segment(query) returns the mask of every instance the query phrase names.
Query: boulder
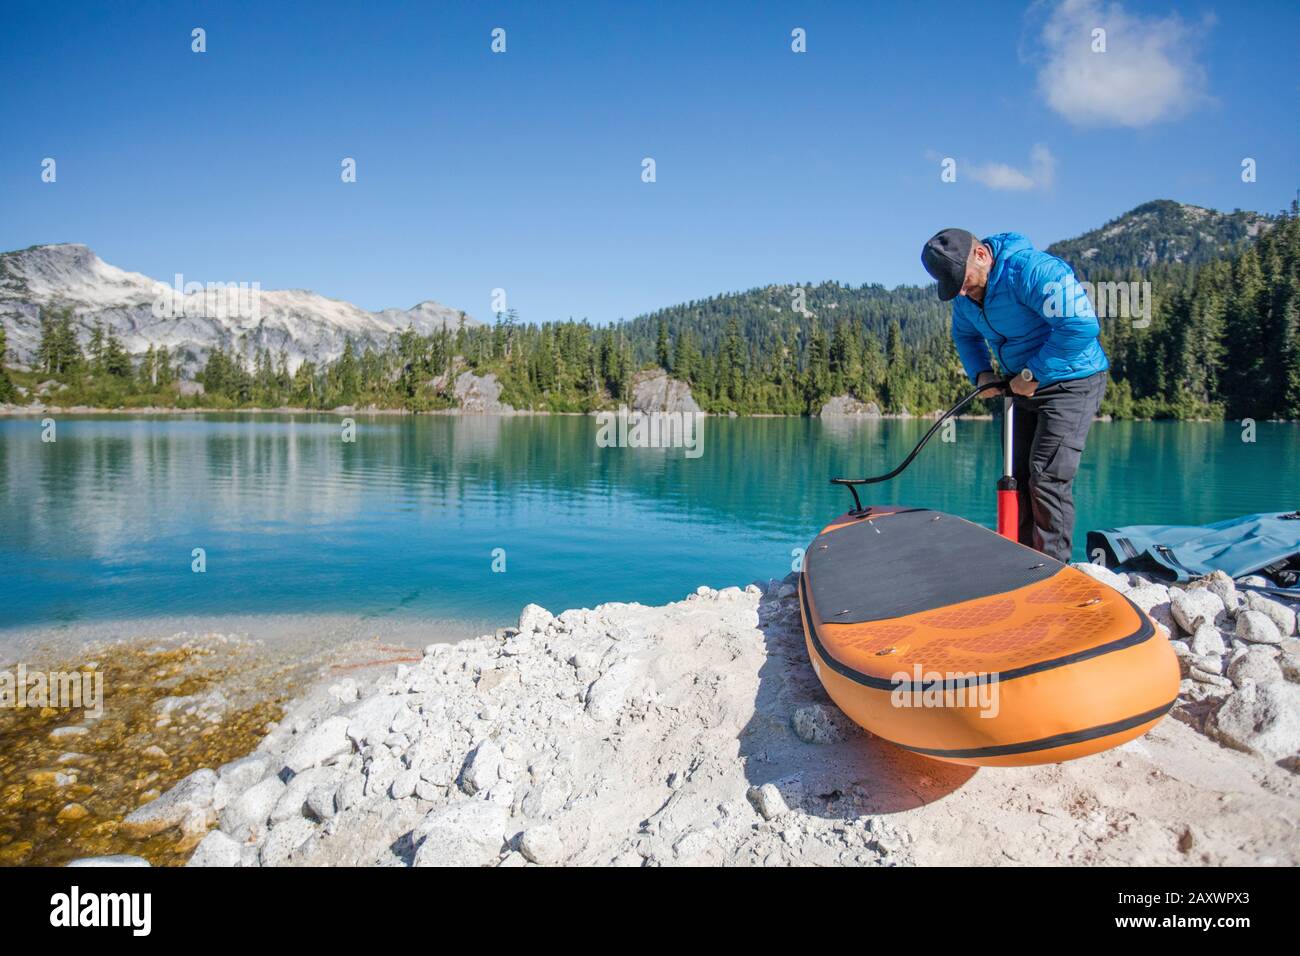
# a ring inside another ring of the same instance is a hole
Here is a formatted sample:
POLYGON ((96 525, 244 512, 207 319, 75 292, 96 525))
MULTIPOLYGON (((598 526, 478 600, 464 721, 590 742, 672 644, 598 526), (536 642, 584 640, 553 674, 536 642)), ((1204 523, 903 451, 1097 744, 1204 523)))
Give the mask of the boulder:
POLYGON ((1180 628, 1188 634, 1193 634, 1202 623, 1214 624, 1225 609, 1223 601, 1215 594, 1208 590, 1199 588, 1190 590, 1171 589, 1170 594, 1171 615, 1180 628))
POLYGON ((297 773, 329 762, 337 757, 351 752, 353 744, 348 735, 350 719, 343 716, 332 716, 307 732, 294 745, 285 758, 285 766, 297 773))
POLYGON ((1127 592, 1126 596, 1158 623, 1172 632, 1174 622, 1171 614, 1170 589, 1162 585, 1141 581, 1127 592))
POLYGON ((530 603, 524 607, 520 615, 518 625, 518 637, 525 638, 531 634, 544 631, 555 619, 549 611, 539 605, 530 603))
POLYGON ((499 780, 510 778, 512 768, 495 742, 490 739, 485 739, 477 744, 467 757, 460 775, 460 787, 466 794, 471 795, 491 789, 499 780))
POLYGON ((1209 735, 1228 746, 1274 760, 1290 757, 1300 752, 1300 686, 1280 681, 1261 685, 1247 680, 1243 687, 1223 702, 1207 721, 1206 730, 1209 735))
POLYGON ((1211 623, 1205 622, 1195 629, 1188 642, 1192 654, 1198 657, 1213 656, 1220 656, 1228 650, 1228 644, 1220 630, 1211 623))
POLYGON ((1229 613, 1235 613, 1241 599, 1240 595, 1232 578, 1221 570, 1216 570, 1196 583, 1213 593, 1221 600, 1229 613))
POLYGON ((688 384, 672 378, 662 368, 641 371, 632 377, 631 410, 646 413, 660 412, 697 414, 701 411, 692 394, 688 384))
POLYGON ((453 392, 461 410, 465 412, 483 414, 507 414, 516 411, 513 407, 499 400, 502 392, 502 386, 493 373, 480 376, 465 370, 456 379, 453 392))
POLYGON ((746 795, 755 809, 764 820, 772 820, 788 812, 788 807, 779 789, 772 783, 767 783, 759 787, 751 787, 746 795))
POLYGON ((484 800, 465 800, 430 812, 412 833, 412 838, 417 844, 414 866, 482 866, 496 863, 500 857, 505 840, 508 815, 506 808, 484 800))
POLYGON ((223 764, 217 771, 219 777, 227 786, 232 794, 240 794, 262 779, 271 767, 269 758, 255 754, 223 764))
POLYGON ((1296 633, 1297 619, 1296 612, 1290 607, 1263 594, 1252 591, 1247 591, 1245 599, 1246 608, 1264 614, 1276 625, 1282 637, 1288 637, 1296 633))
POLYGON ((1236 637, 1248 643, 1274 645, 1280 644, 1283 638, 1276 623, 1262 611, 1248 609, 1240 611, 1237 616, 1235 632, 1236 637))
POLYGON ((288 862, 294 853, 317 833, 317 827, 304 817, 299 816, 279 823, 271 829, 260 849, 259 857, 262 866, 279 866, 288 862))
POLYGON ((219 779, 215 771, 206 768, 194 772, 157 798, 136 809, 123 820, 119 830, 124 834, 133 837, 145 837, 179 826, 191 832, 205 827, 215 820, 214 796, 219 779))
POLYGON ((1250 646, 1245 652, 1233 659, 1228 668, 1227 676, 1237 688, 1243 687, 1247 679, 1257 684, 1261 685, 1283 680, 1283 671, 1277 659, 1279 653, 1270 645, 1256 644, 1250 646))
POLYGON ((240 867, 242 853, 242 846, 220 830, 213 830, 206 835, 192 854, 186 865, 194 867, 240 867))
POLYGON ((364 699, 344 710, 343 715, 349 719, 347 734, 359 750, 369 744, 382 742, 389 734, 392 723, 406 707, 406 698, 401 695, 378 694, 364 699))
POLYGON ((221 815, 221 826, 228 834, 239 836, 242 828, 260 829, 267 821, 286 787, 284 783, 276 776, 270 776, 249 788, 225 808, 221 815))
POLYGON ((293 776, 281 792, 269 815, 269 819, 272 825, 294 818, 303 816, 308 796, 317 787, 337 787, 339 773, 335 768, 323 767, 313 767, 293 776))
POLYGON ((547 825, 532 826, 523 832, 519 841, 519 852, 527 861, 540 865, 552 865, 560 863, 564 858, 564 847, 558 832, 554 827, 547 825))
POLYGON ((848 394, 833 397, 824 403, 818 413, 820 418, 840 418, 855 417, 878 418, 882 415, 878 405, 873 402, 864 403, 848 394))

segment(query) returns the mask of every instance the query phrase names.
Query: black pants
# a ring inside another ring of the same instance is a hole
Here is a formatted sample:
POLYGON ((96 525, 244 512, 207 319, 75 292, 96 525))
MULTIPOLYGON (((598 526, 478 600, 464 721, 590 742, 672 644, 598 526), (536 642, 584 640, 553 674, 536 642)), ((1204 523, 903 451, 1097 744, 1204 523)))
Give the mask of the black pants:
POLYGON ((1032 397, 1016 396, 1013 426, 1014 448, 1013 462, 1019 502, 1019 541, 1062 562, 1070 561, 1075 515, 1072 486, 1092 422, 1101 404, 1107 381, 1107 372, 1100 372, 1085 378, 1054 383, 1039 388, 1032 397))

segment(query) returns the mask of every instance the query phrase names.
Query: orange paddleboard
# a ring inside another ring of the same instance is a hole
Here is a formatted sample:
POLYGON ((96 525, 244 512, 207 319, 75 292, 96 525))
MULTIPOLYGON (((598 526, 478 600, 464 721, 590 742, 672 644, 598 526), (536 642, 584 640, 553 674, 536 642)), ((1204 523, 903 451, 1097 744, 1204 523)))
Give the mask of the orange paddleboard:
POLYGON ((799 592, 807 649, 815 670, 831 698, 855 722, 888 742, 940 760, 968 765, 1013 766, 1066 761, 1108 749, 1144 734, 1168 712, 1176 700, 1180 676, 1176 656, 1162 632, 1125 596, 1080 571, 958 517, 931 510, 896 507, 840 516, 824 529, 806 552, 799 592))

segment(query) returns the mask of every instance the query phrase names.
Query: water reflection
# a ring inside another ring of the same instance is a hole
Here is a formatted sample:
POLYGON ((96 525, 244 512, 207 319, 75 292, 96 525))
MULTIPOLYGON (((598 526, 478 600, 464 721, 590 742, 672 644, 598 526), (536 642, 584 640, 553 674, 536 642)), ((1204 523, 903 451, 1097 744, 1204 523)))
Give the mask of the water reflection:
MULTIPOLYGON (((60 418, 57 443, 43 444, 38 419, 0 420, 0 624, 17 625, 128 615, 205 613, 332 612, 507 619, 530 599, 556 608, 612 600, 664 601, 702 584, 723 585, 786 573, 792 552, 849 503, 848 493, 827 483, 829 476, 875 474, 894 468, 932 422, 916 420, 709 419, 700 458, 687 458, 682 449, 599 448, 594 417, 357 416, 356 443, 345 443, 336 416, 302 415, 60 418), (190 552, 197 546, 208 551, 208 573, 190 573, 190 552), (506 549, 507 573, 491 572, 492 549, 506 549)), ((1243 443, 1234 423, 1125 423, 1096 424, 1077 483, 1079 546, 1086 528, 1129 523, 1204 522, 1237 514, 1297 507, 1294 467, 1300 448, 1295 426, 1260 424, 1256 443, 1243 443)), ((988 420, 961 420, 945 442, 941 432, 900 479, 869 489, 873 502, 933 506, 991 525, 1000 458, 998 424, 988 420)))

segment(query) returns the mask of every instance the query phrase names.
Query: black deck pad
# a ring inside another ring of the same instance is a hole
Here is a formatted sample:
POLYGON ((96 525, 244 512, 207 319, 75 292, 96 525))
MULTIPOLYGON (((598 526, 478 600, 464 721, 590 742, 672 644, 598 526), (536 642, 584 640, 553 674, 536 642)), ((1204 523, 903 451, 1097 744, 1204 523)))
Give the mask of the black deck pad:
POLYGON ((860 623, 890 619, 1014 590, 1052 576, 1065 567, 1060 562, 1001 537, 985 528, 949 514, 925 509, 912 509, 874 519, 861 519, 857 523, 818 536, 804 559, 807 581, 818 614, 826 623, 860 623))

